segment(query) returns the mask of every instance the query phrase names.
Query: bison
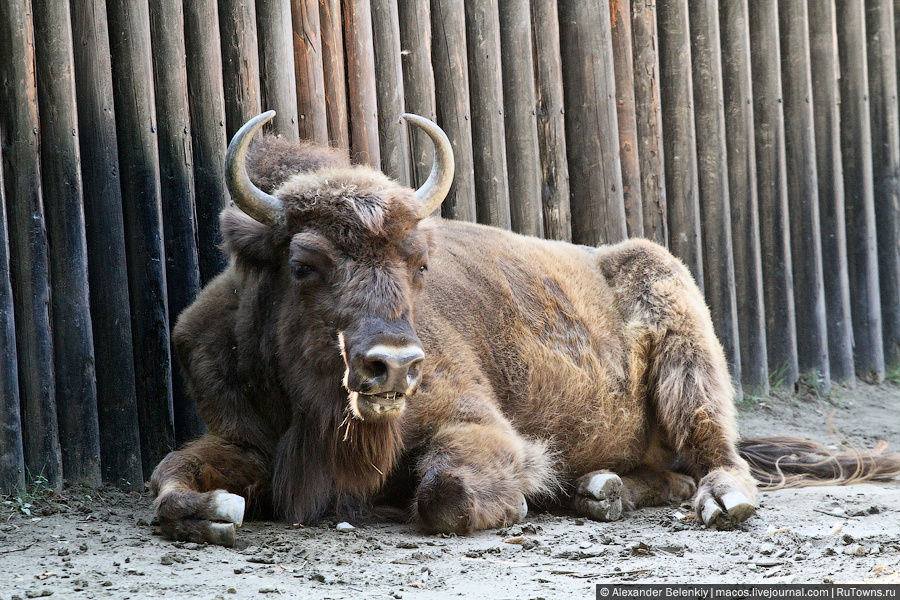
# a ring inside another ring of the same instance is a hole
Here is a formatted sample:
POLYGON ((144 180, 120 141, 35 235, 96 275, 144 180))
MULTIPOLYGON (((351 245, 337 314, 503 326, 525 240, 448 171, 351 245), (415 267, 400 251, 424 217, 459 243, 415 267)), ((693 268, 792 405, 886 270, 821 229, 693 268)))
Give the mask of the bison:
POLYGON ((708 525, 745 520, 754 513, 757 485, 787 485, 887 477, 900 473, 900 455, 833 454, 821 446, 793 438, 738 440, 729 372, 702 295, 685 266, 663 247, 639 238, 596 248, 523 236, 495 228, 433 217, 451 185, 455 165, 449 140, 436 124, 416 115, 403 116, 435 142, 435 159, 429 179, 415 192, 369 167, 350 164, 344 152, 268 137, 249 143, 274 111, 249 120, 235 135, 227 151, 227 184, 235 204, 221 214, 221 230, 230 264, 177 320, 173 341, 190 393, 209 429, 207 434, 163 458, 150 482, 161 531, 169 538, 231 545, 246 514, 309 523, 327 514, 356 515, 384 499, 402 503, 426 532, 466 533, 521 521, 531 502, 564 506, 593 519, 608 522, 635 508, 692 499, 699 519, 708 525))

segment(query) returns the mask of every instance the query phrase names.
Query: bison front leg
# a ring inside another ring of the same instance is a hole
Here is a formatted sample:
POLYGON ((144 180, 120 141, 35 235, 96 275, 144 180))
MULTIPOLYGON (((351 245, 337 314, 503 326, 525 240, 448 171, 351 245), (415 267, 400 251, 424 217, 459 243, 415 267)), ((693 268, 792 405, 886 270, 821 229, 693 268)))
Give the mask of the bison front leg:
POLYGON ((499 527, 521 521, 527 513, 527 497, 546 493, 553 480, 552 468, 544 446, 521 437, 506 424, 457 423, 442 426, 431 438, 429 448, 418 464, 419 483, 414 500, 414 511, 419 521, 427 532, 467 534, 475 530, 499 527))
POLYGON ((156 496, 155 507, 161 533, 172 540, 203 542, 233 547, 236 539, 236 528, 242 524, 247 508, 258 509, 269 497, 268 461, 257 452, 239 447, 208 433, 180 450, 169 453, 156 468, 151 478, 151 489, 156 496))

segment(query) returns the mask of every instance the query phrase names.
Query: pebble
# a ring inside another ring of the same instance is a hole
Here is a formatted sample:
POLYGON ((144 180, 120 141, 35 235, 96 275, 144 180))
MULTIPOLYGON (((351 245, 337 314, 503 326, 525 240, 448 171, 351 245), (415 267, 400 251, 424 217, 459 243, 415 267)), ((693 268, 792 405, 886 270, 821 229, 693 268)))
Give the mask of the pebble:
POLYGON ((776 545, 769 543, 764 543, 760 545, 759 550, 760 554, 769 555, 773 554, 776 550, 776 545))
POLYGON ((353 530, 356 528, 348 522, 339 522, 335 527, 336 530, 340 532, 348 532, 353 530))
POLYGON ((849 555, 861 557, 866 555, 867 552, 865 547, 858 543, 856 544, 851 544, 847 546, 843 549, 843 553, 849 555))

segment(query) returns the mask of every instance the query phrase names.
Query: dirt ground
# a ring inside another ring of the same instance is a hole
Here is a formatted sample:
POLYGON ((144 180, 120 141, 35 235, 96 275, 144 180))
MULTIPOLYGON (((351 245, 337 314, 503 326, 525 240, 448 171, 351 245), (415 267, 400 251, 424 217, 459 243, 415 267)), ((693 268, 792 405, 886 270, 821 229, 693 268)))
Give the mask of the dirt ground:
MULTIPOLYGON (((56 598, 356 598, 443 598, 481 596, 488 598, 592 598, 597 582, 802 582, 845 581, 900 582, 900 479, 885 483, 819 487, 763 493, 759 513, 736 531, 709 531, 696 523, 689 508, 675 506, 640 510, 615 523, 598 523, 564 515, 531 512, 524 523, 499 531, 485 531, 466 538, 422 535, 413 525, 384 522, 361 524, 347 532, 337 531, 332 521, 308 528, 268 522, 247 522, 239 531, 239 545, 234 549, 168 542, 154 535, 150 495, 115 491, 67 489, 62 496, 49 501, 40 494, 5 498, 0 508, 0 600, 52 596, 56 598)), ((854 390, 837 389, 828 401, 808 394, 765 399, 749 398, 740 405, 741 432, 746 435, 793 434, 834 444, 829 418, 853 444, 870 446, 882 439, 900 450, 900 385, 869 386, 859 383, 854 390)))

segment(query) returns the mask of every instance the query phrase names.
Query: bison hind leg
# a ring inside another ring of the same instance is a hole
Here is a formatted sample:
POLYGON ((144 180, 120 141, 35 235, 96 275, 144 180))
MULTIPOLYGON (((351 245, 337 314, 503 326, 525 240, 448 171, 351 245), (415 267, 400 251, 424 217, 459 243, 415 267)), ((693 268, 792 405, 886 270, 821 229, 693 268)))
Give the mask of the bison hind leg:
POLYGON ((572 501, 573 509, 579 514, 600 521, 612 521, 620 519, 624 512, 644 507, 675 503, 679 503, 692 497, 697 488, 693 478, 688 475, 668 470, 644 467, 622 476, 603 470, 590 472, 577 480, 572 501))

